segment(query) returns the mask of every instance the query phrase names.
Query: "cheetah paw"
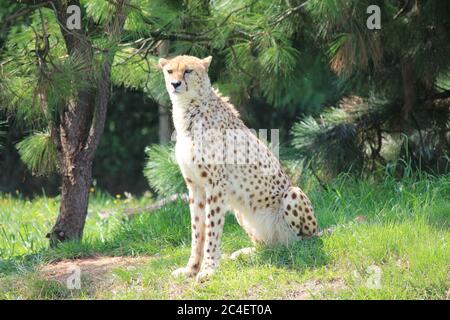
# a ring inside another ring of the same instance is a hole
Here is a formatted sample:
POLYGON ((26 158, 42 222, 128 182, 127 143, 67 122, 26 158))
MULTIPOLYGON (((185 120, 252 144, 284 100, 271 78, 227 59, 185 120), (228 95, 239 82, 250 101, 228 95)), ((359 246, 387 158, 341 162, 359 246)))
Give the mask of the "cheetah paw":
POLYGON ((231 260, 235 260, 238 259, 239 256, 244 255, 250 255, 257 251, 255 247, 246 247, 248 248, 243 248, 232 253, 230 257, 231 260))
POLYGON ((211 276, 215 273, 215 269, 211 268, 207 268, 202 270, 197 274, 196 279, 197 282, 203 282, 211 278, 211 276))
POLYGON ((186 267, 181 267, 183 268, 179 268, 172 272, 172 276, 177 277, 182 276, 191 277, 195 275, 196 273, 192 268, 186 267))

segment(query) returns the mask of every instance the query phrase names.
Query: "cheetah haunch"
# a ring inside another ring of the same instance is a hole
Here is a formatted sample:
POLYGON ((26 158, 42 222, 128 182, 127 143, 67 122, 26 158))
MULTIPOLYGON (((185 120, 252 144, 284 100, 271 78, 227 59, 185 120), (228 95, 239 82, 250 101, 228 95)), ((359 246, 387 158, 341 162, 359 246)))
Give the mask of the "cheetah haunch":
POLYGON ((169 60, 160 58, 159 66, 163 71, 167 90, 173 105, 173 118, 177 136, 176 149, 176 158, 189 191, 189 200, 192 228, 192 244, 190 258, 186 267, 176 270, 174 274, 197 275, 197 280, 201 280, 213 274, 220 260, 220 243, 227 208, 233 210, 238 221, 254 242, 269 245, 281 243, 287 244, 296 239, 317 234, 318 227, 310 201, 298 187, 293 186, 277 159, 264 144, 243 123, 234 107, 212 87, 207 73, 212 57, 201 59, 191 56, 178 56, 169 60))

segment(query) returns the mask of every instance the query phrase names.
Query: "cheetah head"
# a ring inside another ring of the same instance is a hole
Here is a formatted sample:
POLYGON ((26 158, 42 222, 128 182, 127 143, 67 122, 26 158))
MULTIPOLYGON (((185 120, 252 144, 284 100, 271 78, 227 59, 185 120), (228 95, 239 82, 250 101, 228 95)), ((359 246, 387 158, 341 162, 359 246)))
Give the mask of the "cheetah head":
POLYGON ((211 62, 212 56, 202 59, 192 56, 182 55, 169 59, 160 58, 158 65, 161 70, 162 70, 164 75, 166 88, 171 98, 183 96, 196 96, 202 93, 200 92, 210 87, 210 83, 208 75, 208 68, 211 62))

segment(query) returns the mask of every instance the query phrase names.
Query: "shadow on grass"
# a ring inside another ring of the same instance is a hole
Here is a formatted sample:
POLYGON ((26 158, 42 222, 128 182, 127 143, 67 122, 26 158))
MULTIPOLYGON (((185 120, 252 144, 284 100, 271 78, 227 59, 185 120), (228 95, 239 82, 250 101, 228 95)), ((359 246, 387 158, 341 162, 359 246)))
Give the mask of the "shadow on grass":
POLYGON ((0 259, 0 276, 5 275, 18 274, 23 273, 23 274, 31 272, 35 270, 35 267, 41 264, 45 261, 44 255, 41 253, 32 254, 8 259, 0 259))
POLYGON ((432 210, 432 214, 429 214, 428 218, 428 222, 431 227, 439 231, 448 230, 450 229, 450 214, 449 216, 450 208, 450 201, 442 203, 441 203, 434 206, 432 210))
MULTIPOLYGON (((323 249, 323 242, 320 236, 308 239, 298 241, 288 246, 278 245, 273 247, 259 246, 255 259, 247 260, 259 265, 274 266, 281 268, 296 270, 300 271, 306 269, 319 267, 328 264, 329 260, 323 249)), ((246 247, 253 246, 248 236, 238 223, 233 215, 228 215, 226 221, 223 239, 223 251, 231 252, 246 247)))
POLYGON ((287 246, 278 246, 270 248, 266 248, 262 247, 258 252, 257 263, 260 264, 271 265, 282 268, 299 271, 302 271, 306 269, 314 269, 328 264, 330 260, 325 253, 323 249, 323 242, 321 238, 316 237, 316 238, 309 239, 297 242, 287 246))
POLYGON ((167 248, 176 247, 190 242, 190 221, 189 210, 185 203, 179 201, 166 206, 155 212, 138 215, 131 218, 126 216, 118 216, 110 218, 120 220, 116 228, 103 238, 96 234, 85 233, 83 242, 69 241, 61 244, 55 249, 44 248, 33 254, 18 256, 8 259, 0 259, 0 275, 20 274, 22 272, 33 271, 36 266, 45 263, 49 263, 65 259, 75 259, 99 256, 128 256, 151 255, 157 254, 167 248))
MULTIPOLYGON (((122 217, 123 221, 119 224, 118 228, 111 233, 106 240, 92 239, 92 235, 86 234, 83 242, 69 242, 61 244, 57 249, 43 249, 39 253, 20 257, 8 260, 0 260, 0 274, 18 274, 24 271, 33 271, 35 266, 45 263, 49 263, 65 259, 75 259, 99 256, 123 256, 156 255, 161 253, 178 251, 183 248, 187 248, 181 255, 177 254, 176 263, 181 264, 186 262, 190 244, 190 219, 189 210, 186 204, 180 201, 168 205, 153 213, 137 215, 132 218, 122 217)), ((257 263, 299 270, 321 266, 327 264, 327 259, 322 249, 322 242, 320 238, 313 238, 296 243, 288 247, 282 246, 271 248, 262 248, 258 252, 257 263)), ((223 241, 223 252, 230 252, 252 245, 244 230, 239 226, 233 215, 227 215, 226 220, 223 241)))

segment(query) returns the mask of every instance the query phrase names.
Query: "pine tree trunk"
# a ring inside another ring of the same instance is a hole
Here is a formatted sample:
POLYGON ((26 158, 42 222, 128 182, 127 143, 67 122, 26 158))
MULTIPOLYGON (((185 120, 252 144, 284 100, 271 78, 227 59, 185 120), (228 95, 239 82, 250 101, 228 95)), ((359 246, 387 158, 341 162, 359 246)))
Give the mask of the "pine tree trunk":
POLYGON ((403 91, 403 97, 404 103, 401 112, 403 124, 404 124, 410 119, 410 114, 413 110, 416 103, 416 91, 414 74, 413 63, 409 58, 405 58, 401 64, 402 81, 403 91))
MULTIPOLYGON (((172 130, 171 129, 171 121, 169 111, 167 108, 159 104, 158 106, 159 124, 159 140, 160 144, 166 144, 170 142, 172 130)), ((170 41, 164 40, 160 42, 157 48, 158 55, 161 57, 165 57, 168 53, 170 45, 170 41)))
POLYGON ((76 168, 72 171, 72 176, 64 175, 62 178, 60 211, 56 222, 48 236, 50 240, 50 246, 54 247, 60 242, 68 240, 80 240, 82 237, 87 214, 89 193, 89 189, 92 178, 92 167, 91 163, 84 163, 80 162, 75 164, 76 168))
POLYGON ((170 116, 168 111, 164 106, 160 105, 158 106, 159 120, 159 140, 160 144, 166 144, 170 142, 171 136, 171 131, 170 116))

